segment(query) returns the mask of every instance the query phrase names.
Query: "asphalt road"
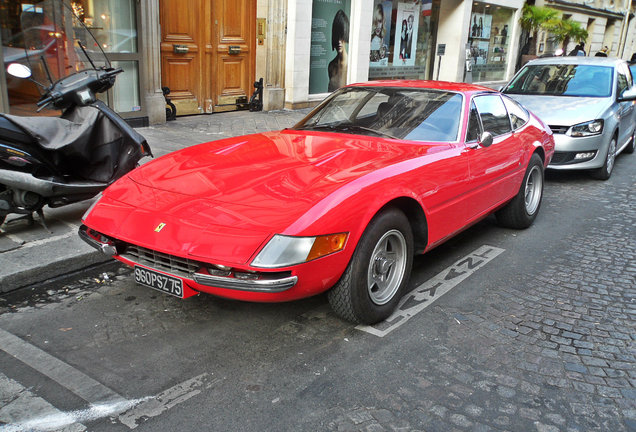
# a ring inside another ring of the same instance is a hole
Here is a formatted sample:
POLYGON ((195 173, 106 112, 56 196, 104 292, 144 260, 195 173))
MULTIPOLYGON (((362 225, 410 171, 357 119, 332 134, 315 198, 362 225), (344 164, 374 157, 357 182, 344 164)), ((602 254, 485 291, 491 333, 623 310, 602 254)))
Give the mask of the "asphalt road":
POLYGON ((203 295, 182 301, 134 284, 130 270, 115 265, 0 297, 0 430, 138 431, 264 431, 500 430, 523 431, 636 431, 635 303, 636 291, 636 155, 620 155, 612 179, 606 182, 595 181, 581 173, 549 173, 541 213, 531 229, 517 231, 500 228, 491 217, 415 261, 410 294, 406 296, 400 318, 372 328, 358 328, 333 316, 324 296, 283 304, 254 304, 230 301, 203 295))

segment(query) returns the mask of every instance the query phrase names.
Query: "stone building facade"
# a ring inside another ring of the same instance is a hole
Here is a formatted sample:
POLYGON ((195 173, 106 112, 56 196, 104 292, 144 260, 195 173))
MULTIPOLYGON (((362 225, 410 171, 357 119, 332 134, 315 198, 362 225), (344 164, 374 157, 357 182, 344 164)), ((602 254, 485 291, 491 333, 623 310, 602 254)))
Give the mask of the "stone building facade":
MULTIPOLYGON (((370 80, 393 79, 432 79, 473 82, 496 86, 509 80, 517 68, 522 34, 519 24, 524 0, 115 0, 63 0, 80 7, 90 25, 117 34, 119 44, 106 44, 110 56, 127 71, 108 96, 108 103, 132 123, 140 125, 166 122, 164 87, 170 87, 170 99, 177 107, 177 115, 207 113, 245 108, 254 92, 254 84, 263 78, 263 106, 265 110, 290 109, 315 105, 339 85, 370 80)), ((558 9, 563 15, 579 22, 590 32, 585 49, 591 55, 607 45, 611 55, 629 59, 636 50, 636 27, 632 0, 535 0, 534 4, 558 9)), ((1 39, 4 45, 16 35, 15 16, 24 6, 40 0, 5 0, 0 6, 1 39)), ((0 71, 0 108, 4 113, 22 110, 11 98, 4 71, 0 71)), ((540 35, 540 55, 554 51, 555 44, 545 32, 540 35)))

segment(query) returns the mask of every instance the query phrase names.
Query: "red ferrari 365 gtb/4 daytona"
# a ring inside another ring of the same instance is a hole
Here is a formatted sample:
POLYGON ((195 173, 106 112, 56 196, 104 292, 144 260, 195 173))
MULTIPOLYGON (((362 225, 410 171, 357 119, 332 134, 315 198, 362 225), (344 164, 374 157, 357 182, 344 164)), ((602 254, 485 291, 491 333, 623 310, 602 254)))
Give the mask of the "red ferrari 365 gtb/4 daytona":
POLYGON ((209 142, 175 152, 141 166, 110 186, 85 214, 80 234, 89 244, 133 267, 136 282, 184 298, 203 292, 227 298, 261 302, 275 302, 299 299, 328 291, 328 298, 337 315, 353 322, 373 324, 390 316, 407 287, 414 254, 426 252, 495 211, 500 224, 515 228, 529 227, 537 215, 543 194, 544 170, 555 152, 551 130, 518 103, 490 89, 474 85, 424 81, 379 81, 351 85, 336 91, 293 128, 209 142))

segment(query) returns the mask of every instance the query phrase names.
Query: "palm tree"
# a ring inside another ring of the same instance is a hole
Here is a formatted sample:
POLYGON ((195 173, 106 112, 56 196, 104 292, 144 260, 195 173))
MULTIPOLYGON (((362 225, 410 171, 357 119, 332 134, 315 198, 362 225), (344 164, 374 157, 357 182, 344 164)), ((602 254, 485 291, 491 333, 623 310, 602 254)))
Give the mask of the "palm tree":
POLYGON ((559 19, 560 15, 558 11, 548 7, 534 6, 526 4, 523 5, 522 16, 519 21, 522 29, 526 31, 532 35, 532 39, 530 43, 528 54, 536 55, 536 46, 538 38, 538 33, 540 29, 544 28, 550 23, 552 23, 559 19))
POLYGON ((579 22, 570 19, 566 19, 553 22, 548 25, 548 31, 552 34, 555 41, 562 43, 562 47, 565 53, 570 40, 573 40, 584 43, 587 39, 589 35, 587 30, 583 28, 579 22))

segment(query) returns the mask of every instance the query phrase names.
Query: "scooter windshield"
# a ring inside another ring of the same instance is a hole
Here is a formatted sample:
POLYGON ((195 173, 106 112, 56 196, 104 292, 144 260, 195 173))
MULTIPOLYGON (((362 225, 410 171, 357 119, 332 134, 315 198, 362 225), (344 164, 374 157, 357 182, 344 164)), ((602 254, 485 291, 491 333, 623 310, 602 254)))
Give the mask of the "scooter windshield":
POLYGON ((39 3, 25 7, 21 15, 21 28, 27 63, 31 69, 33 79, 40 83, 49 85, 65 77, 84 70, 111 66, 99 44, 90 32, 67 5, 59 0, 46 0, 39 3))

